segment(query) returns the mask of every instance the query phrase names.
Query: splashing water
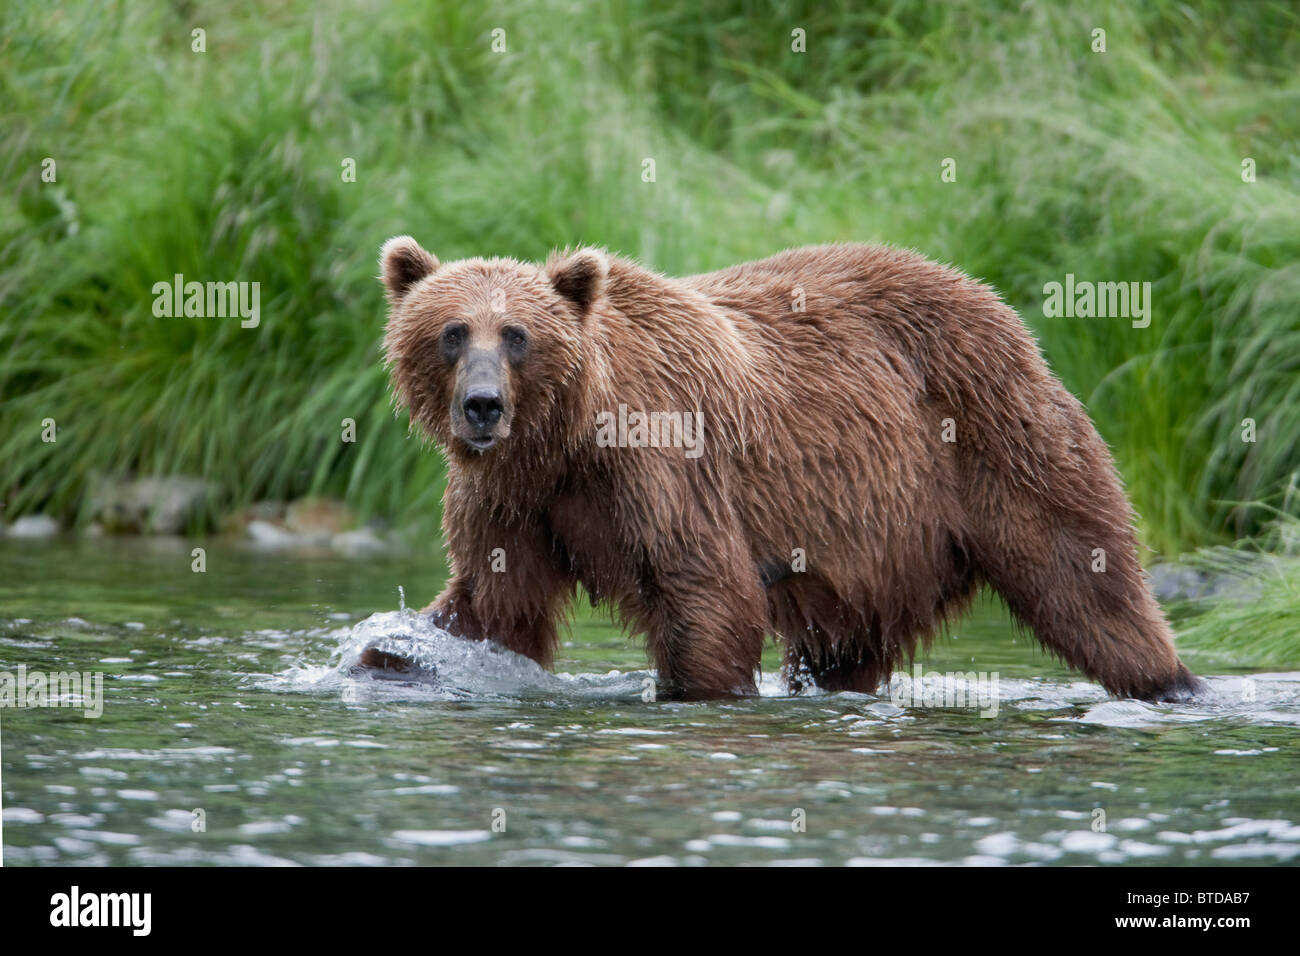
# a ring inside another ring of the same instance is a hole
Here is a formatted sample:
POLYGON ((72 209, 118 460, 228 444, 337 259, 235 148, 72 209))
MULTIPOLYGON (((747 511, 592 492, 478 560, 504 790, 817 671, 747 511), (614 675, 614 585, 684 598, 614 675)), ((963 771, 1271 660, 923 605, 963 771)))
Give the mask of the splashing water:
POLYGON ((391 697, 420 697, 445 700, 497 700, 577 697, 601 699, 632 698, 640 694, 647 671, 567 674, 549 672, 531 660, 489 641, 473 641, 460 638, 433 624, 427 617, 405 608, 397 612, 377 612, 346 631, 332 632, 339 639, 325 666, 298 665, 268 681, 268 686, 290 689, 366 688, 391 697), (410 661, 410 669, 399 672, 373 670, 360 665, 362 653, 370 648, 410 661))
MULTIPOLYGON (((296 665, 270 679, 265 686, 291 690, 370 689, 398 698, 449 700, 641 700, 652 670, 565 673, 548 671, 529 659, 490 641, 467 641, 435 625, 426 616, 405 608, 404 593, 400 611, 375 613, 349 629, 332 631, 329 636, 337 642, 324 666, 296 665), (360 665, 362 653, 372 648, 410 662, 409 671, 378 671, 360 665)), ((983 717, 996 717, 1000 710, 1034 712, 1068 711, 1057 719, 1109 727, 1147 727, 1221 719, 1240 719, 1259 724, 1300 725, 1300 673, 1277 673, 1238 677, 1204 676, 1207 691, 1194 700, 1177 704, 1111 699, 1099 685, 1079 680, 1060 682, 1029 678, 1002 678, 991 683, 971 675, 910 674, 900 671, 876 694, 841 693, 830 696, 814 687, 805 690, 797 700, 862 701, 875 717, 911 720, 936 709, 969 710, 983 717)), ((785 683, 776 671, 759 675, 759 698, 788 698, 785 683)))

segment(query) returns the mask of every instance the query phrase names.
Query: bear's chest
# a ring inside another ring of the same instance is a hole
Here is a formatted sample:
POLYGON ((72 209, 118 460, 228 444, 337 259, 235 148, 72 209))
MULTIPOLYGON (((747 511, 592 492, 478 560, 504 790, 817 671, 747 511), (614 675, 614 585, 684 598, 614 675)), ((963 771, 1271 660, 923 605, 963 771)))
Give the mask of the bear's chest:
POLYGON ((577 491, 556 497, 546 511, 546 531, 551 535, 553 550, 564 571, 575 579, 597 600, 613 597, 635 581, 635 548, 621 538, 616 518, 606 503, 596 496, 577 491))

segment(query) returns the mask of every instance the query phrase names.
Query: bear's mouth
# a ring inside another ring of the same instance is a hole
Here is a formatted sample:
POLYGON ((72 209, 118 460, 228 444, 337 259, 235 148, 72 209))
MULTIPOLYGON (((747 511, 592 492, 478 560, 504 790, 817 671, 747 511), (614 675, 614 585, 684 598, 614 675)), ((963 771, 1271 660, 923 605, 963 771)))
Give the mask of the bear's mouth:
POLYGON ((485 436, 465 437, 461 438, 465 443, 473 449, 479 452, 483 452, 489 449, 497 443, 497 436, 493 435, 483 435, 485 436))

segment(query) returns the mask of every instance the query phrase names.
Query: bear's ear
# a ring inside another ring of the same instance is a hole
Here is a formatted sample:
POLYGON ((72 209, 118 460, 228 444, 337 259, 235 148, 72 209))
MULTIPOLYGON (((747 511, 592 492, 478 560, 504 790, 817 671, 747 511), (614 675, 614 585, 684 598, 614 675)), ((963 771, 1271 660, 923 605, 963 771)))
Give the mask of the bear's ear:
POLYGON ((574 306, 580 317, 585 317, 593 303, 602 292, 608 275, 609 263, 605 252, 595 249, 582 249, 568 256, 553 257, 546 270, 554 289, 574 306))
POLYGON ((411 236, 397 236, 385 242, 381 250, 380 261, 383 281, 387 289, 390 302, 395 306, 403 299, 410 287, 439 268, 439 262, 434 256, 425 250, 411 236))

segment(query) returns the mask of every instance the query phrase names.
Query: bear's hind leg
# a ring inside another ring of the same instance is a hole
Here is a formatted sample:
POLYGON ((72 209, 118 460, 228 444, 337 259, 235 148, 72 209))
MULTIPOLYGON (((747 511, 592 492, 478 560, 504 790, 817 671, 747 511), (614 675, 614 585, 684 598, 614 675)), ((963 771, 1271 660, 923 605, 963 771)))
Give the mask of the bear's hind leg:
POLYGON ((1109 466, 1109 458, 1094 433, 1093 467, 1081 475, 1057 470, 1049 475, 1045 491, 987 485, 974 496, 970 516, 977 529, 972 549, 979 568, 1016 616, 1049 651, 1102 685, 1114 696, 1153 700, 1179 700, 1197 693, 1203 686, 1176 657, 1171 630, 1146 581, 1139 560, 1127 499, 1109 466))
POLYGON ((809 682, 828 692, 846 691, 872 693, 890 677, 903 652, 889 653, 889 647, 881 638, 878 616, 870 609, 859 609, 842 600, 827 584, 812 578, 776 584, 769 592, 769 612, 773 629, 781 636, 785 646, 785 658, 782 673, 790 693, 799 694, 809 682))
POLYGON ((817 687, 829 693, 845 691, 863 693, 874 693, 893 671, 893 664, 881 659, 877 648, 869 642, 850 638, 834 646, 820 646, 803 643, 793 648, 794 656, 787 654, 787 680, 792 692, 797 693, 802 687, 801 674, 808 674, 817 687))

